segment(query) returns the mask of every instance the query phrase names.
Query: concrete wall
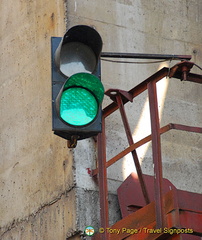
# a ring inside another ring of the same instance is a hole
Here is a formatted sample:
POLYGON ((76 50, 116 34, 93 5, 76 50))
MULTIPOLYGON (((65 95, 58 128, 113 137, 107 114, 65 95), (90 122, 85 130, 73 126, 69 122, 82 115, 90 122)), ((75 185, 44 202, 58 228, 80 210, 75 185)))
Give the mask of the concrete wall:
POLYGON ((51 123, 51 91, 50 36, 62 36, 65 31, 65 5, 63 1, 47 1, 41 0, 15 1, 9 0, 0 2, 0 37, 1 41, 0 58, 0 89, 1 93, 0 110, 1 117, 0 130, 0 141, 1 145, 0 152, 1 157, 0 164, 0 239, 4 240, 43 239, 65 239, 66 234, 75 231, 75 219, 74 208, 76 210, 74 185, 74 171, 72 154, 66 146, 66 142, 53 135, 51 123))
MULTIPOLYGON (((1 149, 0 174, 0 239, 4 240, 43 239, 65 239, 76 234, 74 239, 80 239, 78 232, 88 225, 99 227, 99 207, 97 183, 93 181, 89 174, 89 169, 96 167, 96 144, 93 139, 84 140, 79 142, 76 150, 69 150, 66 145, 66 141, 54 135, 51 131, 51 93, 50 36, 62 36, 67 28, 79 24, 94 26, 102 36, 104 44, 102 51, 171 54, 191 54, 195 63, 202 66, 202 35, 201 28, 202 18, 200 14, 202 10, 202 2, 195 0, 186 1, 126 0, 85 0, 81 1, 43 0, 15 1, 7 0, 0 3, 1 48, 0 53, 0 82, 1 94, 0 109, 1 113, 0 134, 1 149)), ((174 131, 162 136, 163 144, 162 148, 163 156, 164 176, 180 189, 202 193, 201 187, 202 179, 201 151, 202 137, 198 134, 181 133, 174 131)), ((158 85, 160 117, 162 126, 170 122, 185 124, 195 126, 202 126, 201 91, 201 86, 173 79, 164 79, 158 85)), ((111 88, 130 89, 164 66, 173 66, 176 61, 153 64, 116 64, 102 61, 102 81, 106 89, 111 88)), ((120 218, 120 214, 116 194, 116 189, 125 178, 135 169, 129 155, 108 169, 109 182, 110 224, 120 218)), ((126 109, 135 141, 147 135, 150 131, 147 94, 143 94, 137 98, 133 104, 127 104, 126 109)), ((107 135, 107 155, 108 159, 128 145, 118 111, 108 118, 106 123, 107 135)), ((153 166, 151 156, 151 145, 148 144, 138 149, 138 153, 144 173, 153 174, 153 166)), ((102 107, 112 102, 106 96, 102 107)), ((192 72, 201 73, 195 66, 192 72)))

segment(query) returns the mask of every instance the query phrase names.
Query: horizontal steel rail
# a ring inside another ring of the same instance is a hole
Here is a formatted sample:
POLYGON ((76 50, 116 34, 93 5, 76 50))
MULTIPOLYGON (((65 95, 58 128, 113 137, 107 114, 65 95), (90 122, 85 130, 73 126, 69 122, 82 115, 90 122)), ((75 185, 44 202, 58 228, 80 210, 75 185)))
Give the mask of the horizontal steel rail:
MULTIPOLYGON (((116 155, 106 162, 106 166, 107 168, 109 167, 128 154, 134 150, 147 143, 152 140, 151 134, 143 138, 135 143, 134 143, 116 155)), ((175 130, 179 130, 196 133, 202 133, 202 128, 198 127, 194 127, 178 124, 170 123, 164 126, 165 127, 160 128, 160 134, 166 133, 167 132, 173 129, 175 130)), ((98 173, 98 168, 92 170, 92 175, 93 177, 97 175, 98 173)))

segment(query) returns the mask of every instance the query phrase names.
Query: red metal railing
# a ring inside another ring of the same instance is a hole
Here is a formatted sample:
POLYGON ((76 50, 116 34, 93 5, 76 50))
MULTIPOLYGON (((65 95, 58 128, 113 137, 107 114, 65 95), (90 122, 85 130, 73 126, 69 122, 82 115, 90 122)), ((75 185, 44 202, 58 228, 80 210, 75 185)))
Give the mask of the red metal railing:
MULTIPOLYGON (((193 127, 171 123, 161 128, 160 128, 157 96, 156 87, 157 82, 165 77, 174 78, 198 83, 202 83, 202 75, 190 73, 190 69, 193 67, 194 63, 185 61, 183 61, 170 68, 163 68, 151 76, 135 87, 128 91, 125 91, 117 89, 110 89, 105 93, 114 101, 103 110, 103 119, 102 123, 103 125, 102 132, 98 137, 98 167, 92 171, 92 176, 95 177, 98 173, 100 205, 100 226, 105 229, 109 227, 108 198, 107 172, 107 168, 116 162, 127 154, 131 152, 133 157, 142 190, 146 203, 149 204, 149 199, 141 168, 135 148, 139 147, 149 141, 152 141, 152 151, 154 167, 154 172, 155 176, 154 181, 155 202, 156 222, 156 228, 162 228, 165 224, 165 214, 163 210, 162 181, 162 165, 161 148, 160 135, 172 129, 182 130, 191 132, 202 133, 202 128, 198 127, 193 127), (151 121, 151 135, 147 136, 134 144, 124 107, 125 104, 146 90, 148 90, 151 121), (105 118, 117 110, 119 108, 129 145, 129 147, 122 151, 111 159, 107 161, 106 156, 106 146, 105 123, 105 118)), ((107 231, 105 231, 99 239, 108 240, 109 238, 107 231)))

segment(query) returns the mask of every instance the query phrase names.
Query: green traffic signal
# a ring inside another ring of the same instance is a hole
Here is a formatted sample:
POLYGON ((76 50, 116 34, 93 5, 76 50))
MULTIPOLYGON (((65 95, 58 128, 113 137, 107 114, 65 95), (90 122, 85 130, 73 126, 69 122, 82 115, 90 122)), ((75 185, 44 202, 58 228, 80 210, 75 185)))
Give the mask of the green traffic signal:
POLYGON ((93 120, 96 116, 98 111, 98 104, 95 98, 90 92, 85 89, 76 87, 78 88, 70 88, 63 92, 62 97, 61 95, 60 112, 60 117, 67 123, 71 125, 78 126, 82 126, 87 124, 93 121, 93 120))
POLYGON ((104 88, 100 80, 95 76, 91 74, 87 73, 79 73, 73 75, 68 79, 64 85, 60 100, 60 107, 59 114, 62 120, 71 125, 76 126, 84 126, 90 123, 96 119, 99 110, 99 106, 103 99, 104 95, 104 88))
POLYGON ((69 147, 75 147, 77 140, 80 140, 95 136, 102 131, 102 102, 104 95, 104 88, 101 82, 101 70, 100 55, 103 43, 100 35, 94 28, 84 25, 77 25, 67 30, 67 31, 62 38, 54 37, 51 38, 51 53, 52 75, 52 128, 55 134, 65 139, 69 140, 69 147))

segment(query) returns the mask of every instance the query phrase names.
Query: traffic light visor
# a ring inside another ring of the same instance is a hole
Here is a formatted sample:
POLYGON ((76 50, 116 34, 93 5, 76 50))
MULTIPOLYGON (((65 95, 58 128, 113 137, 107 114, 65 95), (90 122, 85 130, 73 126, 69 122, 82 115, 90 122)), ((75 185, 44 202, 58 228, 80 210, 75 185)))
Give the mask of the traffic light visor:
POLYGON ((60 116, 62 120, 71 125, 78 126, 83 126, 88 124, 95 120, 97 116, 99 110, 99 106, 103 100, 104 94, 104 88, 100 80, 96 76, 86 73, 79 73, 70 77, 66 82, 63 89, 60 100, 60 116))
POLYGON ((102 47, 102 40, 99 34, 96 30, 91 27, 83 25, 79 25, 73 27, 68 30, 62 39, 56 51, 55 56, 55 62, 57 66, 61 73, 68 77, 79 72, 93 73, 96 69, 98 61, 102 47))
POLYGON ((91 48, 84 44, 80 42, 69 42, 63 46, 63 48, 61 52, 60 61, 60 70, 64 75, 69 76, 79 72, 83 72, 92 73, 96 67, 97 62, 96 61, 96 57, 94 53, 91 48))

